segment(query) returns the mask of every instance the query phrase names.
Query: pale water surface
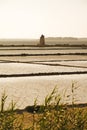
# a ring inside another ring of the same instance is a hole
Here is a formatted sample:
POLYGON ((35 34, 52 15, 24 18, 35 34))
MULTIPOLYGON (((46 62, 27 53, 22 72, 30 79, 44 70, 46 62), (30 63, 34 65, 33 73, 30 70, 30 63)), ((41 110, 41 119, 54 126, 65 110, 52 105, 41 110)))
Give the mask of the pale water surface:
MULTIPOLYGON (((82 74, 80 75, 69 75, 51 76, 38 76, 34 77, 18 78, 1 78, 0 81, 0 97, 2 92, 3 94, 4 90, 5 92, 8 96, 8 101, 6 102, 10 102, 13 99, 17 104, 17 108, 21 108, 22 109, 29 105, 33 105, 35 98, 39 99, 38 100, 38 104, 40 104, 44 103, 44 99, 46 95, 50 94, 54 87, 56 86, 58 88, 58 92, 63 96, 64 94, 64 92, 66 96, 71 94, 72 83, 74 83, 77 88, 75 91, 77 101, 75 102, 78 103, 86 103, 87 101, 87 74, 83 75, 82 74), (66 94, 65 92, 66 90, 66 94)), ((68 98, 64 97, 63 98, 63 102, 67 102, 71 103, 71 97, 68 98)))
POLYGON ((14 47, 10 46, 12 47, 1 47, 0 49, 0 96, 1 98, 1 94, 5 91, 6 95, 8 95, 7 104, 8 105, 11 100, 12 100, 17 103, 16 105, 17 107, 22 109, 29 105, 33 105, 35 98, 39 99, 38 100, 37 103, 40 104, 44 103, 44 99, 46 95, 50 94, 54 87, 56 86, 59 92, 63 98, 62 102, 67 103, 65 102, 71 103, 72 99, 72 95, 71 91, 72 87, 72 83, 74 83, 77 88, 75 91, 76 99, 77 99, 76 103, 87 103, 87 73, 85 74, 64 75, 46 76, 37 76, 17 77, 13 77, 7 78, 9 77, 4 78, 3 79, 2 74, 8 75, 15 74, 35 74, 42 73, 61 72, 87 72, 87 55, 56 55, 32 56, 15 56, 15 54, 20 54, 20 55, 25 53, 28 54, 43 54, 66 53, 64 54, 70 53, 74 53, 72 54, 79 53, 87 53, 87 48, 85 49, 70 47, 71 48, 61 47, 41 47, 43 48, 37 47, 14 47), (14 54, 14 56, 8 56, 7 55, 8 54, 14 54), (25 49, 31 49, 29 50, 23 50, 25 49), (5 55, 7 56, 5 56, 1 56, 1 55, 5 55), (64 98, 64 94, 66 95, 64 98))

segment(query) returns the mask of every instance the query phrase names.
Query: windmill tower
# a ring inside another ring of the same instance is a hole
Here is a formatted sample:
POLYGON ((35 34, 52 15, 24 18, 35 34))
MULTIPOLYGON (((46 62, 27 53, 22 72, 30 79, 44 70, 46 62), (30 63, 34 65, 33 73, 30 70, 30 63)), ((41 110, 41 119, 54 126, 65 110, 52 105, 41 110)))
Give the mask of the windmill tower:
POLYGON ((44 35, 41 35, 40 40, 40 46, 44 46, 45 44, 45 39, 44 35))

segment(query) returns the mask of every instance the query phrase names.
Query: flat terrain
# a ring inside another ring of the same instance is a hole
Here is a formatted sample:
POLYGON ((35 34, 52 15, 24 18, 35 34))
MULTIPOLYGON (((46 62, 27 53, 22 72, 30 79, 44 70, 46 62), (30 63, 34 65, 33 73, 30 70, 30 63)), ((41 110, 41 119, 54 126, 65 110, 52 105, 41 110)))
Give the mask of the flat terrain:
POLYGON ((39 99, 38 100, 38 104, 40 104, 44 102, 44 97, 52 91, 55 86, 59 87, 58 88, 59 94, 60 92, 63 97, 63 95, 66 90, 66 97, 63 98, 63 102, 67 102, 71 103, 71 97, 67 99, 67 95, 70 95, 71 93, 72 82, 74 82, 76 87, 78 87, 75 92, 76 92, 76 99, 78 99, 79 100, 75 103, 87 103, 87 47, 85 46, 61 46, 50 46, 46 47, 30 46, 24 46, 26 42, 22 42, 21 47, 17 46, 18 42, 15 41, 9 44, 9 41, 6 45, 6 41, 2 44, 5 45, 0 47, 0 95, 5 91, 8 96, 8 104, 12 99, 17 103, 17 107, 22 109, 29 105, 33 105, 35 98, 39 99), (11 45, 14 43, 14 46, 11 45))

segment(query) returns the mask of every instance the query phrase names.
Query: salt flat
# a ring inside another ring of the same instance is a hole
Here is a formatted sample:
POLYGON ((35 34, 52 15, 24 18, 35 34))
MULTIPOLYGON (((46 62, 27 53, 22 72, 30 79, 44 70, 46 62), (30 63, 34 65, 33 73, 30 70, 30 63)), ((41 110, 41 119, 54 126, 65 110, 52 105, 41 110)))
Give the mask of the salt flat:
POLYGON ((0 61, 5 61, 3 62, 7 61, 5 62, 9 61, 10 63, 10 61, 17 62, 29 62, 42 61, 57 61, 61 60, 59 61, 70 60, 80 60, 78 61, 82 60, 86 60, 87 62, 87 55, 60 55, 54 56, 56 55, 52 56, 0 56, 0 61))
POLYGON ((79 60, 80 61, 55 61, 49 62, 51 61, 47 62, 33 62, 36 63, 41 64, 46 65, 44 64, 48 65, 59 66, 59 65, 64 66, 62 65, 67 66, 69 67, 70 66, 73 67, 71 66, 76 67, 80 68, 78 67, 86 68, 87 66, 87 61, 83 61, 79 60))
MULTIPOLYGON (((9 47, 1 47, 0 50, 0 55, 4 54, 5 56, 0 56, 0 75, 4 74, 8 75, 13 74, 30 74, 41 73, 60 72, 82 72, 87 71, 87 55, 52 55, 46 56, 48 55, 36 56, 16 56, 15 54, 21 54, 25 53, 32 54, 42 54, 67 53, 65 54, 70 53, 72 52, 73 54, 78 53, 87 53, 87 48, 85 49, 70 47, 71 48, 63 47, 41 47, 43 48, 37 47, 12 47, 12 45, 9 49, 9 47), (13 56, 7 56, 7 53, 8 54, 13 54, 15 55, 13 56)), ((45 96, 51 92, 56 85, 58 89, 58 91, 63 97, 65 90, 66 91, 65 95, 66 95, 63 99, 63 102, 66 102, 71 103, 72 97, 71 89, 72 87, 72 82, 74 83, 76 87, 78 87, 75 91, 77 102, 75 103, 87 103, 87 74, 74 74, 72 75, 61 75, 51 76, 53 75, 47 76, 42 76, 38 75, 38 76, 17 77, 13 77, 7 78, 9 77, 4 78, 0 77, 0 96, 1 98, 1 94, 5 91, 5 92, 8 96, 7 104, 12 100, 17 103, 17 107, 22 109, 29 105, 33 105, 35 98, 39 99, 38 100, 38 104, 42 104, 44 101, 45 96), (71 97, 67 98, 67 94, 69 96, 71 97)))
MULTIPOLYGON (((59 93, 63 96, 65 91, 66 91, 65 95, 71 95, 72 82, 75 84, 75 87, 78 87, 75 91, 77 102, 75 103, 87 103, 87 74, 83 75, 82 74, 80 75, 64 75, 56 76, 45 76, 37 77, 39 76, 34 77, 18 78, 1 78, 0 81, 0 97, 2 92, 3 94, 4 90, 7 95, 8 95, 8 99, 7 101, 8 103, 12 100, 16 102, 18 104, 16 104, 18 108, 22 109, 29 105, 33 105, 35 98, 39 99, 38 100, 38 104, 42 104, 44 101, 45 96, 49 94, 53 89, 56 86, 58 89, 59 93)), ((65 97, 63 97, 63 102, 67 102, 71 103, 71 96, 69 98, 65 97)))
POLYGON ((62 50, 46 50, 48 49, 44 50, 11 50, 7 49, 9 50, 0 50, 0 56, 1 54, 6 55, 7 54, 8 56, 8 54, 12 55, 15 54, 13 55, 18 54, 55 54, 60 53, 60 54, 64 53, 65 54, 70 53, 74 53, 72 54, 77 53, 87 53, 87 50, 85 49, 78 49, 72 50, 74 49, 70 50, 72 49, 68 50, 70 49, 62 50))
POLYGON ((87 68, 84 68, 74 67, 74 64, 73 67, 61 66, 52 66, 46 65, 36 64, 32 64, 18 63, 0 63, 0 74, 28 74, 43 73, 58 72, 75 72, 82 71, 80 72, 87 71, 87 68))

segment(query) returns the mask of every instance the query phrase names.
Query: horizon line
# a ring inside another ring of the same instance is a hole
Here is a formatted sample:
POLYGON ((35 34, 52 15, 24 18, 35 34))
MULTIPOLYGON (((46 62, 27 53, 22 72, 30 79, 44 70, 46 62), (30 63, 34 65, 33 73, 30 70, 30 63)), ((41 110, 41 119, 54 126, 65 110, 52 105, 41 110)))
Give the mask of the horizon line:
MULTIPOLYGON (((50 37, 45 37, 45 39, 50 38, 62 38, 60 39, 66 38, 79 39, 87 39, 87 37, 78 37, 66 36, 64 37, 60 36, 56 37, 58 36, 48 36, 50 37)), ((38 40, 40 38, 0 38, 0 40, 38 40)), ((45 36, 45 35, 44 34, 44 36, 45 36)))

